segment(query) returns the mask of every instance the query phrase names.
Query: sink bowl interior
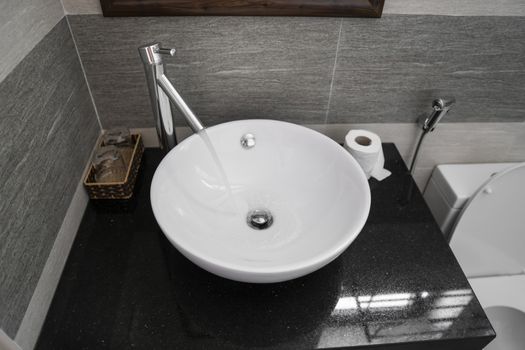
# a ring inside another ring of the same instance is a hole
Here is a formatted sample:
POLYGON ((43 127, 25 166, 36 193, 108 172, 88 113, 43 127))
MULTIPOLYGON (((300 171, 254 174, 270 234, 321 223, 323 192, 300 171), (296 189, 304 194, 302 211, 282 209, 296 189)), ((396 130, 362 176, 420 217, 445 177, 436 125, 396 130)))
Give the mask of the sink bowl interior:
POLYGON ((292 279, 316 270, 330 262, 346 249, 362 229, 368 215, 370 204, 370 190, 364 174, 357 163, 343 148, 327 137, 310 129, 293 124, 268 120, 245 120, 221 124, 207 129, 204 135, 193 135, 182 142, 165 157, 156 171, 151 186, 151 201, 154 214, 163 232, 178 250, 199 266, 222 277, 245 282, 277 282, 292 279), (270 212, 273 223, 259 229, 249 224, 249 214, 255 210, 270 212), (252 133, 256 145, 248 149, 241 146, 241 137, 252 133))

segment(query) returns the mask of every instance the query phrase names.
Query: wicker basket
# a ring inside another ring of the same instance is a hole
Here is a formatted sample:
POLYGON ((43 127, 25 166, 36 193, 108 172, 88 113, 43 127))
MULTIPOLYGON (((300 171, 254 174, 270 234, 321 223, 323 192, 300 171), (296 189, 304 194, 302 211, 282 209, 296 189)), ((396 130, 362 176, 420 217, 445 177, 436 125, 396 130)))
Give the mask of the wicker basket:
MULTIPOLYGON (((101 183, 97 183, 95 180, 95 170, 92 164, 84 180, 84 185, 91 199, 128 199, 132 197, 134 188, 141 162, 142 156, 144 152, 144 147, 140 133, 131 135, 134 146, 125 179, 121 182, 101 183)), ((101 140, 99 146, 103 145, 101 140)))

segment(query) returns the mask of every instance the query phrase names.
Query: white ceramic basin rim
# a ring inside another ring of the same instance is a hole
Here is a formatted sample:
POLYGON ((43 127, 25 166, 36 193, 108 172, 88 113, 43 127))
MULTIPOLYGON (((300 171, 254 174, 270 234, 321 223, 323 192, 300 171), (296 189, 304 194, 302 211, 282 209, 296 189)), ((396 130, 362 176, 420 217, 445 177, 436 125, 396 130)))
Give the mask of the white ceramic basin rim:
POLYGON ((316 131, 294 124, 271 120, 241 120, 217 125, 206 129, 206 135, 192 135, 168 153, 157 168, 151 186, 151 200, 153 212, 163 232, 174 246, 189 259, 204 269, 217 275, 237 281, 261 283, 281 282, 303 276, 324 266, 339 256, 357 236, 366 222, 370 207, 370 192, 367 179, 355 159, 337 143, 316 131), (273 217, 273 225, 258 231, 247 224, 247 214, 254 210, 269 210, 273 217), (248 133, 255 136, 255 147, 248 149, 241 147, 241 137, 248 133))

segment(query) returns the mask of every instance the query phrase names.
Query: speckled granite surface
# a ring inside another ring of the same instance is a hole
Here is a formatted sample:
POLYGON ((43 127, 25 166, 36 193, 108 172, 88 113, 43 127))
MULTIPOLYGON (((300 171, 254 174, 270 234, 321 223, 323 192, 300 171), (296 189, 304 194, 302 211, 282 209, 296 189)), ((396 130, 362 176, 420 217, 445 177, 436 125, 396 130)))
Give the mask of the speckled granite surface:
POLYGON ((40 338, 37 349, 285 349, 369 348, 416 349, 480 349, 493 338, 494 332, 462 272, 417 189, 409 201, 406 194, 413 183, 393 144, 385 144, 386 167, 394 174, 382 183, 371 180, 372 206, 368 222, 355 242, 335 261, 317 272, 289 282, 265 285, 244 284, 216 277, 197 267, 180 255, 166 240, 156 224, 149 203, 149 181, 162 155, 156 150, 147 150, 135 201, 123 206, 104 207, 92 205, 88 208, 40 338))

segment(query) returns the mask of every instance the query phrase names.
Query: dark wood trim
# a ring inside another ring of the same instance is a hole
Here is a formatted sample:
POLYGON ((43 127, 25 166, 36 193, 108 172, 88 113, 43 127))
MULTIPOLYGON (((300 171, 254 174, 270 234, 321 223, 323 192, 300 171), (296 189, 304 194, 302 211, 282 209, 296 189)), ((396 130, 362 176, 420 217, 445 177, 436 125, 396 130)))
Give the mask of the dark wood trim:
POLYGON ((381 17, 385 0, 100 0, 104 16, 168 16, 193 15, 198 16, 203 15, 246 16, 319 16, 342 17, 381 17))

